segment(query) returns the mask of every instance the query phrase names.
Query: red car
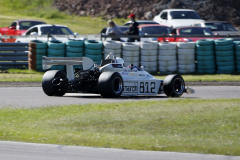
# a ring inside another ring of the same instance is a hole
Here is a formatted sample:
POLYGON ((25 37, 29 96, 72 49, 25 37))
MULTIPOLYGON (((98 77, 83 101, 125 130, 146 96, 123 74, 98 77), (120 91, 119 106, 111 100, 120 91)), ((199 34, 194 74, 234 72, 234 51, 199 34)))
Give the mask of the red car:
POLYGON ((214 37, 214 33, 208 28, 202 27, 188 26, 190 27, 181 27, 173 29, 171 33, 172 35, 172 37, 167 37, 163 38, 163 37, 158 38, 158 41, 163 42, 194 42, 201 39, 218 39, 221 37, 214 37), (174 37, 175 34, 178 37, 174 37), (192 36, 194 37, 191 37, 192 36))
MULTIPOLYGON (((0 33, 1 35, 12 36, 19 36, 26 32, 30 27, 40 24, 45 24, 47 23, 37 20, 17 20, 13 22, 10 26, 11 27, 4 27, 0 28, 0 33)), ((3 37, 2 42, 15 42, 15 38, 10 38, 6 39, 4 38, 3 37)))

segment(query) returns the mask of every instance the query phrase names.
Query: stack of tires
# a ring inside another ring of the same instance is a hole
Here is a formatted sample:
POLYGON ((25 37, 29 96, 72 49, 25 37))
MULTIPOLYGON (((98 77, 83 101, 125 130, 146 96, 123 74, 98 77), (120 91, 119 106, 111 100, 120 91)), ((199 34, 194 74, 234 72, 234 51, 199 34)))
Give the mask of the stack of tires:
POLYGON ((141 55, 141 66, 145 66, 144 67, 147 72, 153 73, 157 72, 157 61, 158 49, 157 51, 158 47, 158 43, 156 42, 142 42, 140 43, 141 55))
MULTIPOLYGON (((66 57, 83 57, 84 53, 84 41, 82 40, 68 40, 66 43, 66 57)), ((77 65, 73 67, 76 69, 77 68, 82 68, 82 66, 78 65, 77 65)))
POLYGON ((177 45, 178 49, 177 50, 178 68, 178 71, 181 73, 191 73, 195 72, 195 43, 187 42, 179 42, 177 45))
POLYGON ((66 43, 66 57, 82 57, 84 54, 84 41, 82 40, 68 40, 66 43))
POLYGON ((100 64, 102 59, 103 45, 102 41, 90 40, 86 40, 85 42, 84 40, 85 50, 85 56, 91 58, 95 63, 100 64))
POLYGON ((216 72, 215 62, 214 45, 214 40, 210 39, 205 39, 203 40, 198 40, 196 43, 196 50, 197 68, 197 72, 201 74, 212 74, 216 72))
MULTIPOLYGON (((48 44, 48 57, 65 57, 65 43, 62 42, 57 40, 52 40, 54 41, 49 41, 48 44)), ((50 70, 60 70, 64 71, 65 70, 65 66, 63 65, 55 65, 51 67, 50 70)))
POLYGON ((29 45, 28 61, 28 65, 29 69, 39 71, 43 71, 42 66, 42 58, 43 56, 47 56, 47 43, 43 41, 35 40, 34 40, 30 42, 29 45))
POLYGON ((176 44, 172 43, 159 43, 159 47, 158 64, 159 70, 161 74, 164 73, 162 74, 168 73, 172 73, 177 71, 177 61, 176 54, 177 56, 176 49, 176 44))
POLYGON ((134 66, 138 66, 140 65, 139 62, 140 48, 138 44, 136 43, 124 42, 123 44, 122 42, 122 46, 123 50, 122 53, 122 57, 124 60, 124 65, 127 66, 133 64, 134 66))
POLYGON ((236 70, 239 74, 240 70, 240 42, 236 42, 235 45, 235 50, 236 64, 236 70))
POLYGON ((107 55, 111 53, 112 53, 116 56, 114 57, 121 57, 122 49, 122 43, 118 41, 105 41, 103 42, 104 48, 104 57, 105 59, 107 55))
POLYGON ((219 39, 215 40, 215 49, 216 57, 217 73, 224 73, 228 74, 229 73, 233 73, 235 70, 234 50, 234 46, 233 39, 229 38, 225 39, 219 39))

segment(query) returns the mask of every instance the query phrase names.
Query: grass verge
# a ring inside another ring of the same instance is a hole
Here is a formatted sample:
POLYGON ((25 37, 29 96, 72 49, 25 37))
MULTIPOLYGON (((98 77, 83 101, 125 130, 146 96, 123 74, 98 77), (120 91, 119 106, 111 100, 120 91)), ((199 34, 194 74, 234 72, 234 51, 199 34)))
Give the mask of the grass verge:
POLYGON ((142 150, 165 151, 190 152, 201 153, 231 155, 240 155, 240 128, 239 124, 240 118, 240 99, 206 100, 176 99, 171 99, 166 101, 153 101, 129 102, 109 104, 99 104, 77 105, 28 109, 14 109, 8 108, 0 109, 0 140, 17 141, 40 143, 48 143, 70 145, 90 146, 112 148, 137 149, 142 150))
MULTIPOLYGON (((0 82, 22 82, 27 81, 25 82, 33 81, 37 81, 41 82, 42 80, 43 72, 38 72, 31 70, 30 70, 11 69, 8 69, 10 70, 0 72, 0 82)), ((240 75, 221 74, 217 74, 213 75, 182 75, 185 81, 240 81, 240 75)), ((155 77, 159 79, 163 79, 167 76, 157 76, 155 77)))

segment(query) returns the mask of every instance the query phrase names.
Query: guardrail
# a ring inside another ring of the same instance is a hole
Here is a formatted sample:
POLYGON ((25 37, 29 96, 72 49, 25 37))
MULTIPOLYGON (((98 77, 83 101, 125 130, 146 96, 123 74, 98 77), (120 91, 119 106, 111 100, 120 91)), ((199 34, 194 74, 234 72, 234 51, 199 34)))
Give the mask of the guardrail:
POLYGON ((0 69, 6 69, 15 68, 24 69, 28 68, 28 43, 0 43, 0 69))

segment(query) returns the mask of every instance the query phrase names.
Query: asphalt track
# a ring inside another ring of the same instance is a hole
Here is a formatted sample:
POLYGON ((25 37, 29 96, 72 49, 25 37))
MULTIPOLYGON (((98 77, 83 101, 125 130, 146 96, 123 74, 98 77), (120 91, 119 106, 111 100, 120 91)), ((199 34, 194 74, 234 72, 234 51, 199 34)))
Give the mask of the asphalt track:
MULTIPOLYGON (((165 100, 170 99, 164 95, 147 97, 145 96, 113 98, 101 98, 100 95, 94 94, 69 93, 62 97, 52 97, 46 96, 43 92, 41 87, 0 87, 0 108, 4 107, 25 108, 29 108, 58 105, 84 104, 93 103, 108 103, 128 101, 152 100, 165 100)), ((240 86, 189 86, 195 90, 195 94, 184 94, 179 98, 206 99, 220 99, 218 98, 234 99, 232 98, 239 99, 240 97, 240 86)))
MULTIPOLYGON (((141 151, 117 149, 96 148, 90 147, 68 146, 54 145, 11 142, 0 141, 0 160, 17 160, 21 159, 26 160, 114 160, 179 160, 240 160, 240 156, 226 156, 222 155, 200 154, 170 152, 141 151)), ((49 97, 45 95, 40 87, 0 87, 0 108, 4 107, 21 108, 28 108, 49 106, 56 105, 84 104, 93 103, 106 103, 130 101, 153 100, 157 100, 161 101, 170 99, 164 95, 148 97, 126 97, 110 99, 106 98, 101 98, 100 95, 92 94, 67 94, 62 97, 49 97)), ((221 98, 232 99, 240 99, 240 86, 191 86, 195 90, 195 94, 185 94, 180 98, 184 99, 186 98, 195 99, 217 99, 221 98)))

